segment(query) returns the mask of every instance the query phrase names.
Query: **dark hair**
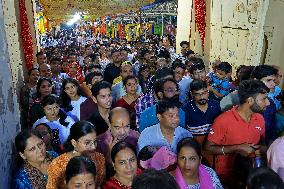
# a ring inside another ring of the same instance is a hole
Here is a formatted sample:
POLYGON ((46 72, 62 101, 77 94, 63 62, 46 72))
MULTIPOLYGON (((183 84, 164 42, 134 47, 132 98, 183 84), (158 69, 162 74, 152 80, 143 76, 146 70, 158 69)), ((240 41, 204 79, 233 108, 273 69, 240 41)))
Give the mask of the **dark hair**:
MULTIPOLYGON (((44 107, 48 105, 51 105, 55 103, 59 105, 59 107, 61 103, 60 98, 55 95, 51 94, 49 95, 48 95, 43 98, 41 102, 41 106, 44 107)), ((67 117, 66 113, 60 109, 59 110, 59 114, 58 112, 59 119, 59 123, 64 126, 66 126, 70 123, 65 121, 65 120, 67 117)))
POLYGON ((162 100, 158 101, 158 102, 156 106, 156 113, 158 114, 162 114, 172 108, 179 108, 180 106, 176 101, 168 100, 162 100))
POLYGON ((202 60, 203 59, 200 59, 202 62, 193 63, 189 68, 189 70, 188 70, 190 74, 194 74, 194 71, 199 70, 204 70, 205 68, 205 66, 202 60))
POLYGON ((201 146, 196 140, 192 138, 187 137, 182 139, 178 142, 177 147, 177 153, 178 155, 182 147, 190 147, 194 149, 200 158, 201 156, 201 146))
POLYGON ((266 167, 259 167, 261 168, 256 168, 252 170, 248 177, 247 182, 247 189, 282 189, 284 188, 284 184, 280 176, 271 169, 266 167))
POLYGON ((40 123, 34 127, 35 131, 37 127, 41 125, 45 126, 48 130, 49 134, 52 134, 52 130, 51 129, 48 125, 47 123, 40 123))
POLYGON ((181 47, 185 44, 189 46, 190 43, 186 41, 182 41, 181 43, 180 41, 180 47, 181 47))
POLYGON ((40 51, 36 53, 36 57, 41 56, 39 55, 44 55, 45 53, 41 51, 40 51))
POLYGON ((159 68, 156 72, 154 78, 156 80, 158 80, 170 75, 173 76, 174 76, 174 73, 172 69, 167 67, 162 67, 164 68, 159 68))
POLYGON ((161 188, 166 189, 179 189, 179 187, 175 180, 173 176, 165 170, 161 170, 147 169, 140 174, 133 178, 132 189, 157 189, 161 188))
POLYGON ((28 70, 28 75, 30 76, 33 70, 35 70, 39 71, 39 69, 37 68, 32 68, 28 70))
POLYGON ((138 83, 138 82, 137 78, 133 75, 127 75, 129 76, 125 76, 127 77, 123 79, 123 86, 126 86, 127 81, 131 79, 137 80, 136 81, 137 85, 138 83))
POLYGON ((40 91, 40 87, 43 82, 45 81, 49 82, 52 87, 52 83, 51 79, 47 78, 40 78, 37 83, 36 90, 36 97, 39 98, 41 97, 40 91))
POLYGON ((66 112, 72 111, 73 110, 73 106, 71 104, 71 99, 65 91, 65 88, 68 83, 70 83, 74 84, 77 88, 77 94, 80 96, 86 96, 82 90, 79 83, 76 79, 70 78, 66 78, 68 79, 64 79, 61 87, 61 91, 60 98, 62 103, 61 106, 64 110, 66 112))
POLYGON ((208 87, 207 81, 199 80, 193 80, 190 84, 190 91, 197 91, 208 87))
POLYGON ((27 145, 27 141, 30 137, 35 136, 39 138, 41 138, 40 134, 35 130, 33 129, 25 129, 18 133, 16 137, 15 138, 15 142, 16 150, 19 152, 23 153, 27 145))
POLYGON ((242 65, 238 67, 236 71, 236 73, 237 77, 235 83, 234 81, 235 85, 237 85, 238 86, 241 81, 250 79, 251 75, 252 72, 255 66, 250 66, 242 65))
POLYGON ((256 80, 250 79, 252 80, 245 80, 240 83, 238 91, 238 95, 240 100, 240 104, 244 104, 249 97, 254 97, 260 93, 264 94, 269 92, 269 90, 267 86, 262 82, 260 80, 256 80))
POLYGON ((272 66, 268 65, 259 65, 261 66, 256 66, 253 70, 251 74, 251 78, 253 79, 257 79, 260 80, 265 77, 275 75, 277 75, 278 71, 277 69, 272 66))
POLYGON ((91 122, 85 121, 80 121, 73 124, 70 129, 70 133, 68 137, 68 138, 64 144, 64 148, 66 152, 68 152, 74 150, 74 148, 72 144, 71 145, 71 140, 73 139, 77 141, 79 139, 84 136, 85 136, 90 133, 96 133, 96 128, 91 122))
POLYGON ((102 69, 101 65, 96 65, 93 64, 89 65, 87 69, 88 69, 89 72, 91 69, 97 68, 95 69, 100 69, 101 70, 102 69))
POLYGON ((60 64, 62 60, 59 58, 55 58, 57 57, 53 58, 50 60, 50 63, 55 62, 60 62, 60 64))
POLYGON ((172 82, 176 85, 177 89, 178 90, 179 90, 179 86, 175 79, 171 78, 167 78, 165 79, 161 79, 161 84, 160 82, 162 91, 161 92, 165 91, 164 90, 164 84, 167 82, 172 82))
POLYGON ((85 78, 86 85, 87 84, 92 84, 92 79, 96 76, 101 76, 103 79, 103 77, 102 73, 98 72, 90 72, 92 73, 88 73, 85 78))
POLYGON ((111 91, 111 84, 109 82, 103 81, 101 81, 92 86, 91 91, 93 96, 96 97, 99 93, 100 90, 103 89, 109 88, 111 91))
POLYGON ((186 70, 186 65, 180 62, 174 62, 173 66, 172 64, 172 69, 174 70, 178 67, 183 69, 186 70))
POLYGON ((140 53, 142 58, 144 58, 145 54, 150 53, 148 49, 147 48, 143 48, 143 50, 142 48, 140 53))
POLYGON ((68 163, 66 167, 65 176, 65 180, 67 184, 73 176, 74 177, 80 174, 85 173, 89 173, 93 174, 95 181, 96 173, 96 167, 94 163, 90 158, 83 156, 76 156, 72 158, 71 158, 68 163))
POLYGON ((222 62, 216 66, 216 70, 217 69, 226 73, 231 73, 232 71, 232 66, 227 62, 222 62))
POLYGON ((113 147, 111 151, 111 158, 112 162, 115 162, 115 158, 119 151, 120 152, 122 150, 129 148, 131 150, 132 150, 135 155, 136 155, 136 152, 134 147, 128 143, 124 141, 119 141, 121 142, 116 143, 113 147))
POLYGON ((164 47, 161 47, 158 51, 156 55, 157 55, 158 58, 163 58, 168 59, 172 56, 170 56, 170 52, 164 47))

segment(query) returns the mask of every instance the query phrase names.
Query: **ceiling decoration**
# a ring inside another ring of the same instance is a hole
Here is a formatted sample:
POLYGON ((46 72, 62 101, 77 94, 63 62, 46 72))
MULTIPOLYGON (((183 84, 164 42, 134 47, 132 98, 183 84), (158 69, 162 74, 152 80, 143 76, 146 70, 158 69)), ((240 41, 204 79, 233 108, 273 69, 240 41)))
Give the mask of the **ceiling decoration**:
POLYGON ((89 18, 97 18, 108 15, 114 15, 120 13, 126 13, 130 11, 135 11, 139 10, 143 6, 151 4, 155 2, 155 0, 40 0, 41 5, 45 16, 50 19, 54 19, 67 20, 73 17, 74 14, 79 13, 83 16, 87 16, 89 18))

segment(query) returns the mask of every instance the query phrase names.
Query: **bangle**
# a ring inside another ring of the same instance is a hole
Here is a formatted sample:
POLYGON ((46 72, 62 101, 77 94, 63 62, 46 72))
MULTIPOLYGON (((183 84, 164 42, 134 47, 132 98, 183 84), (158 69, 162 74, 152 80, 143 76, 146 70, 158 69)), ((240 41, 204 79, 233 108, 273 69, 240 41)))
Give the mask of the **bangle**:
POLYGON ((221 151, 223 155, 225 155, 224 148, 224 146, 222 146, 221 151))

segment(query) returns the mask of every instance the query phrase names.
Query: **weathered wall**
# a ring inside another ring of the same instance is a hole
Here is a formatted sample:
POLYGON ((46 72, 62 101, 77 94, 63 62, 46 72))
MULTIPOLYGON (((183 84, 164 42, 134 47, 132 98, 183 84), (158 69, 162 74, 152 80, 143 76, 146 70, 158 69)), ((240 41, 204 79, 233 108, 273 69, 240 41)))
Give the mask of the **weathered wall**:
POLYGON ((284 32, 283 34, 284 28, 284 20, 283 22, 284 14, 284 0, 270 0, 267 15, 264 26, 264 31, 266 38, 265 44, 266 49, 263 51, 268 53, 262 58, 266 59, 264 61, 265 64, 276 65, 280 66, 283 72, 284 70, 284 32))
POLYGON ((18 108, 16 91, 22 81, 22 68, 21 53, 18 39, 16 15, 15 8, 17 1, 8 0, 0 1, 0 66, 1 70, 0 79, 0 163, 0 188, 6 189, 10 188, 10 183, 12 175, 15 154, 13 145, 13 141, 16 134, 20 129, 19 120, 19 113, 18 108))

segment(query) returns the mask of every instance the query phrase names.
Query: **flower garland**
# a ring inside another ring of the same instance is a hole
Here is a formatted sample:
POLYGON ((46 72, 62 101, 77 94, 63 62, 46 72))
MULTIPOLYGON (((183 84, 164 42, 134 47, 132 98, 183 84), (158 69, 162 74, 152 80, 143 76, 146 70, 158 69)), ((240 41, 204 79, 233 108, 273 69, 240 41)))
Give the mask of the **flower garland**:
POLYGON ((205 0, 195 0, 195 20, 198 30, 199 31, 202 43, 202 47, 204 48, 205 37, 205 33, 206 21, 205 23, 206 9, 205 0))
POLYGON ((29 26, 28 21, 26 9, 25 4, 25 0, 19 0, 19 6, 20 18, 21 36, 23 49, 24 53, 24 57, 27 69, 31 69, 33 64, 33 44, 32 37, 29 26))

